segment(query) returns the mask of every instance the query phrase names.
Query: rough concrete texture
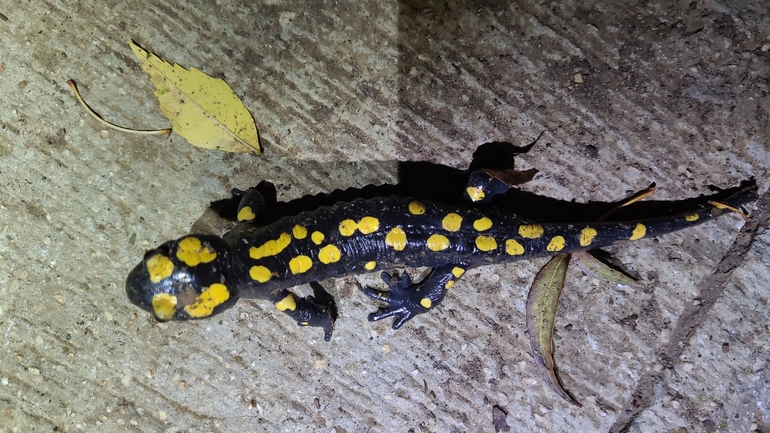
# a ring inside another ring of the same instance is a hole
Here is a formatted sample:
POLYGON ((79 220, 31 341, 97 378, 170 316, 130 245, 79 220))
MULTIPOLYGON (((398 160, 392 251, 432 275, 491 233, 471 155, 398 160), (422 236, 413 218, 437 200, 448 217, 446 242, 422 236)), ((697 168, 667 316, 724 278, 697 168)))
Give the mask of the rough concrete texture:
POLYGON ((299 329, 266 302, 243 302, 220 317, 193 323, 159 324, 125 300, 123 280, 147 248, 186 233, 210 202, 265 179, 277 184, 281 201, 349 186, 395 182, 397 161, 420 160, 464 168, 478 144, 494 140, 526 144, 545 131, 539 143, 517 163, 542 170, 527 190, 569 201, 616 200, 657 181, 657 199, 677 199, 707 192, 708 185, 727 187, 754 176, 763 195, 768 188, 770 104, 770 12, 765 1, 483 2, 393 2, 168 1, 0 0, 0 373, 0 431, 202 432, 217 431, 422 432, 493 431, 493 406, 502 410, 512 431, 627 431, 631 432, 770 431, 768 268, 770 257, 766 207, 751 205, 749 226, 734 214, 686 231, 613 248, 614 254, 644 277, 644 289, 618 288, 571 270, 557 321, 556 360, 566 388, 584 405, 579 409, 559 400, 537 375, 523 329, 525 292, 543 260, 471 270, 438 310, 393 333, 387 323, 367 323, 366 314, 377 308, 359 292, 359 285, 380 285, 376 275, 342 278, 329 286, 339 300, 341 315, 332 342, 324 343, 318 330, 299 329), (65 82, 77 80, 86 99, 112 122, 142 128, 166 127, 150 83, 126 43, 132 38, 161 57, 226 79, 251 110, 260 129, 265 155, 230 155, 193 148, 177 135, 165 140, 106 131, 81 109, 65 82))

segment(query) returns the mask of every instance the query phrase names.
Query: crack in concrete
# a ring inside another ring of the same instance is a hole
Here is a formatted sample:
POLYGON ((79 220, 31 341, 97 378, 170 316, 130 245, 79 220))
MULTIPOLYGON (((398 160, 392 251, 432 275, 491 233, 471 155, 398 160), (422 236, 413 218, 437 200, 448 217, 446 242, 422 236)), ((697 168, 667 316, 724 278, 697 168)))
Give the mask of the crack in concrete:
MULTIPOLYGON (((700 290, 698 298, 701 302, 697 305, 690 305, 684 308, 671 334, 671 338, 656 361, 667 369, 672 369, 687 346, 688 341, 706 319, 706 315, 727 286, 734 272, 742 263, 760 229, 766 229, 770 220, 770 190, 764 192, 757 202, 757 211, 755 216, 743 226, 731 247, 712 273, 698 284, 700 290)), ((624 405, 624 409, 610 428, 610 433, 621 433, 629 431, 636 419, 646 410, 656 403, 655 389, 664 383, 664 371, 657 372, 650 366, 649 373, 641 377, 628 402, 624 405)))

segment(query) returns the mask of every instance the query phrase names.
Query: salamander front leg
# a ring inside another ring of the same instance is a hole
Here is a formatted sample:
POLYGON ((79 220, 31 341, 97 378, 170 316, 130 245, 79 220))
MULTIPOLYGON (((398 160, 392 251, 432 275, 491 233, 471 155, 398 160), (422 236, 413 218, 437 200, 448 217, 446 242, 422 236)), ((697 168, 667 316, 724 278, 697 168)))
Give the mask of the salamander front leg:
POLYGON ((465 272, 464 265, 452 264, 434 269, 424 281, 418 284, 414 284, 406 273, 402 274, 400 279, 396 278, 385 272, 381 274, 382 279, 390 286, 390 291, 381 291, 368 287, 363 291, 368 297, 385 302, 389 305, 368 316, 368 321, 377 321, 391 316, 395 318, 391 328, 398 329, 405 323, 417 315, 425 313, 439 305, 444 298, 448 289, 452 287, 454 283, 465 272))
MULTIPOLYGON (((271 300, 276 308, 289 316, 296 321, 299 326, 307 326, 324 328, 324 341, 330 341, 332 335, 334 324, 334 305, 330 303, 323 304, 318 302, 316 298, 312 296, 308 296, 304 298, 297 298, 294 294, 289 291, 284 289, 275 297, 271 300)), ((329 302, 334 302, 330 298, 329 302)))
POLYGON ((500 180, 491 176, 484 171, 479 170, 472 173, 470 175, 464 191, 464 197, 474 203, 489 203, 497 195, 503 194, 509 190, 511 186, 500 180))
POLYGON ((261 193, 254 189, 243 191, 236 189, 232 189, 232 197, 241 199, 237 211, 237 222, 248 222, 253 220, 265 204, 265 200, 261 193))

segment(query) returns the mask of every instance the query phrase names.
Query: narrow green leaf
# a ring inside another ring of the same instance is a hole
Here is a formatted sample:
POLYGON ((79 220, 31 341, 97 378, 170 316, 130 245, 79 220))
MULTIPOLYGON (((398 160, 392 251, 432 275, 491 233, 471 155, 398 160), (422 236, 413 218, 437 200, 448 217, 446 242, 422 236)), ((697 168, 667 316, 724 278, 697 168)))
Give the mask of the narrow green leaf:
POLYGON ((578 266, 584 273, 590 277, 603 279, 614 283, 627 285, 629 286, 638 287, 639 285, 635 278, 617 269, 611 267, 595 257, 587 251, 580 251, 571 254, 575 259, 578 266))
POLYGON ((534 280, 528 296, 526 307, 526 324, 535 362, 542 376, 546 382, 558 395, 571 404, 581 407, 561 386, 554 370, 553 353, 553 331, 559 299, 563 288, 570 259, 570 254, 561 254, 553 257, 538 273, 534 280))

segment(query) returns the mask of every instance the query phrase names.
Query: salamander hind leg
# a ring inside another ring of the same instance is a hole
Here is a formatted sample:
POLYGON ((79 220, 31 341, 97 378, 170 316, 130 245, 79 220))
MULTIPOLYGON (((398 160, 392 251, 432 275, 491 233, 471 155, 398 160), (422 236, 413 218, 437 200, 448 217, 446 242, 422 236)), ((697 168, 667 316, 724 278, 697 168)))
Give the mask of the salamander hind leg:
POLYGON ((299 326, 321 327, 324 331, 324 340, 328 342, 331 338, 333 330, 336 310, 331 296, 317 297, 309 296, 302 298, 297 297, 289 291, 285 289, 271 300, 275 307, 296 321, 299 326))
POLYGON ((382 291, 367 287, 363 292, 368 296, 376 300, 385 302, 389 305, 368 316, 368 321, 377 321, 389 317, 395 317, 391 328, 398 329, 405 323, 417 315, 425 313, 439 305, 444 298, 448 290, 465 271, 464 266, 457 264, 451 264, 434 269, 428 277, 421 283, 413 284, 410 278, 405 272, 400 278, 394 277, 384 271, 381 275, 382 279, 389 285, 391 291, 382 291))

